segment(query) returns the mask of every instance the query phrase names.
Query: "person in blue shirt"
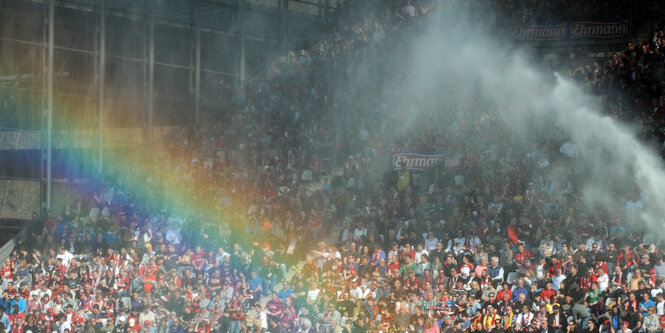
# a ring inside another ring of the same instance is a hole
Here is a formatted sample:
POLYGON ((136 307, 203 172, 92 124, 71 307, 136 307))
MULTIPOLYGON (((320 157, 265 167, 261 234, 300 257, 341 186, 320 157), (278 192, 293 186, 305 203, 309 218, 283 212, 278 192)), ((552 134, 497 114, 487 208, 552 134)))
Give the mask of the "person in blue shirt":
POLYGON ((499 264, 499 258, 495 256, 491 258, 491 264, 488 268, 488 272, 491 279, 496 281, 503 282, 504 271, 503 267, 499 264))
POLYGON ((621 322, 620 309, 618 305, 616 305, 612 307, 611 314, 611 326, 614 332, 618 332, 621 327, 621 322))
POLYGON ((56 236, 58 240, 61 239, 68 229, 68 221, 59 220, 57 224, 55 230, 56 236))
POLYGON ((525 299, 528 299, 528 290, 525 286, 524 288, 524 283, 522 278, 519 278, 517 282, 517 286, 513 289, 511 299, 511 301, 516 302, 519 300, 519 296, 520 294, 524 294, 525 295, 525 299))
POLYGON ((372 255, 372 262, 371 262, 373 266, 378 266, 381 259, 383 259, 385 260, 386 255, 384 251, 382 249, 378 248, 372 255))
POLYGON ((8 314, 16 314, 16 311, 18 311, 18 304, 19 296, 17 293, 13 293, 10 297, 6 307, 5 307, 7 315, 8 314))
MULTIPOLYGON (((482 309, 482 307, 478 299, 474 296, 469 296, 468 309, 469 313, 470 311, 471 316, 475 316, 477 311, 482 309)), ((470 321, 474 318, 469 318, 469 322, 470 321)))
POLYGON ((256 271, 251 271, 250 276, 247 280, 250 290, 253 296, 252 299, 252 306, 257 302, 261 299, 260 298, 262 287, 262 282, 261 278, 258 277, 256 271))
POLYGON ((0 307, 0 323, 2 323, 4 327, 4 332, 1 333, 8 332, 10 332, 12 327, 11 328, 11 323, 9 317, 5 312, 5 308, 4 307, 0 307))
POLYGON ((284 300, 292 296, 293 291, 290 287, 288 281, 284 281, 283 284, 283 288, 278 293, 278 298, 284 300))
POLYGON ((19 297, 16 303, 18 306, 19 312, 24 314, 27 307, 27 300, 22 296, 20 297, 19 297))
POLYGON ((0 308, 6 309, 9 308, 10 304, 11 304, 8 296, 8 292, 4 291, 3 294, 2 298, 0 298, 0 308))
POLYGON ((654 306, 655 306, 655 304, 652 299, 651 301, 649 293, 644 293, 643 295, 643 299, 638 305, 638 307, 643 317, 649 315, 648 312, 649 307, 654 306))

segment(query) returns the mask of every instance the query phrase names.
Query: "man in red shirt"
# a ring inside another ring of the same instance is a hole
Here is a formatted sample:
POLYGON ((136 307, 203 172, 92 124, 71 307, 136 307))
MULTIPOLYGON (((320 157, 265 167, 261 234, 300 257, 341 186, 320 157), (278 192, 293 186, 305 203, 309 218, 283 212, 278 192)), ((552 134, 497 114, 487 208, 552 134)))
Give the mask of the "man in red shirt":
POLYGON ((154 259, 151 259, 149 265, 142 266, 140 270, 140 274, 142 278, 143 288, 144 292, 149 292, 155 287, 156 281, 156 273, 158 268, 155 264, 154 259))
POLYGON ((17 315, 15 319, 13 320, 13 324, 11 329, 11 333, 23 333, 25 328, 23 314, 19 314, 21 315, 17 315))
POLYGON ((540 294, 543 301, 548 302, 549 302, 552 297, 556 295, 556 291, 551 288, 552 287, 552 283, 549 281, 547 282, 546 283, 545 287, 543 290, 542 289, 540 294))
POLYGON ((130 318, 128 322, 128 326, 127 331, 129 333, 137 333, 141 332, 141 325, 140 325, 137 323, 135 318, 130 318))
POLYGON ((591 287, 592 283, 597 282, 597 277, 596 275, 593 267, 589 267, 586 274, 582 276, 579 282, 580 282, 580 287, 586 291, 587 290, 591 287))
POLYGON ((192 256, 192 263, 194 267, 194 271, 197 272, 202 272, 206 262, 206 251, 202 250, 201 246, 197 246, 195 252, 192 256))
POLYGON ((518 247, 518 250, 514 257, 514 259, 518 266, 523 266, 528 262, 529 262, 532 256, 530 252, 525 249, 524 245, 520 244, 518 247))
POLYGON ((273 291, 271 300, 266 303, 265 308, 267 314, 269 318, 274 320, 280 323, 283 313, 283 305, 282 300, 279 299, 277 293, 273 291))

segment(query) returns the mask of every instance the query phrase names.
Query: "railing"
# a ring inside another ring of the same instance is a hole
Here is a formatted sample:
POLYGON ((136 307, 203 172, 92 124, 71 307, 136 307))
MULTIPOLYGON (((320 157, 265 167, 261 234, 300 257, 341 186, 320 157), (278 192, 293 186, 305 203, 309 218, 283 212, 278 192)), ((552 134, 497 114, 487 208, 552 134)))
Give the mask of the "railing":
POLYGON ((4 260, 10 257, 19 240, 20 239, 26 235, 27 231, 27 225, 24 225, 18 233, 3 245, 0 249, 0 262, 4 262, 4 260))

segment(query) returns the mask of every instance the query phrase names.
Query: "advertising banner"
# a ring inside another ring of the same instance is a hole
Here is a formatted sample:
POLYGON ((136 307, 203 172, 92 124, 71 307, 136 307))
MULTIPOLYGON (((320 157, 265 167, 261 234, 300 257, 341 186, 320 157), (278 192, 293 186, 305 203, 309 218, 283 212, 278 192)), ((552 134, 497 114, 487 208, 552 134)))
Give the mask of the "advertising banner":
POLYGON ((543 41, 564 40, 566 37, 566 24, 564 23, 554 25, 531 25, 519 24, 510 26, 510 39, 518 41, 543 41))
POLYGON ((627 20, 612 22, 584 21, 579 21, 568 23, 563 23, 552 25, 528 24, 516 24, 508 26, 509 38, 514 41, 557 41, 575 39, 616 39, 625 38, 630 36, 630 22, 627 20))
POLYGON ((592 22, 584 21, 571 23, 570 28, 570 38, 624 38, 629 36, 630 32, 630 27, 628 19, 623 21, 615 22, 592 22))
POLYGON ((392 166, 394 170, 406 168, 412 171, 423 171, 428 168, 442 161, 445 157, 445 153, 395 153, 392 157, 392 166))

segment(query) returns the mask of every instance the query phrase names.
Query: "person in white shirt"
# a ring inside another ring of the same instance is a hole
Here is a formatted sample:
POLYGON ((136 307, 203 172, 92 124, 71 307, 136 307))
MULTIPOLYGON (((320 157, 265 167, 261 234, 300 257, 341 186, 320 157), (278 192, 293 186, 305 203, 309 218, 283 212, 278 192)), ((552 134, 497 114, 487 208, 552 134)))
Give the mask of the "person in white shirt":
POLYGON ((316 282, 312 282, 311 281, 309 291, 308 289, 306 300, 308 304, 313 304, 317 302, 319 297, 320 291, 317 286, 316 282))
POLYGON ((408 19, 412 18, 416 16, 416 8, 411 2, 411 0, 408 0, 407 5, 402 8, 402 12, 406 17, 408 19))
POLYGON ((593 244, 597 244, 597 245, 599 249, 603 249, 603 243, 601 239, 597 239, 593 236, 592 236, 587 239, 586 244, 585 244, 587 249, 591 249, 593 248, 593 244))
POLYGON ((656 299, 658 294, 664 293, 663 292, 663 288, 665 284, 665 282, 661 281, 660 280, 661 284, 657 286, 655 286, 653 287, 650 292, 650 296, 652 299, 656 299))
POLYGON ((418 244, 415 253, 415 261, 418 265, 421 261, 422 254, 427 255, 430 253, 428 251, 424 249, 422 244, 418 244))
POLYGON ((180 243, 181 236, 178 228, 172 227, 167 230, 165 238, 166 241, 174 245, 179 245, 180 243))
POLYGON ((626 201, 625 208, 628 212, 632 214, 636 214, 644 208, 644 202, 640 196, 637 193, 633 194, 632 198, 626 201))
POLYGON ((654 267, 655 272, 658 278, 663 279, 665 279, 665 258, 661 257, 662 258, 659 258, 658 262, 654 267))
POLYGON ((424 246, 425 250, 430 251, 431 251, 435 250, 438 242, 438 238, 434 237, 432 232, 429 232, 424 242, 424 246))
POLYGON ((461 253, 467 250, 466 243, 466 239, 463 235, 462 231, 458 231, 458 235, 452 241, 452 250, 456 255, 461 253))
POLYGON ((600 268, 600 273, 598 277, 597 276, 597 281, 599 285, 599 289, 604 292, 605 291, 606 291, 609 286, 609 283, 610 279, 608 275, 604 270, 605 269, 600 268))
POLYGON ((354 228, 353 235, 353 240, 356 241, 360 240, 367 235, 367 228, 359 224, 354 228))
POLYGON ((268 329, 268 320, 266 312, 264 310, 260 304, 258 304, 254 307, 257 313, 256 318, 261 329, 257 331, 262 332, 266 332, 268 329))
POLYGON ((460 268, 460 274, 465 278, 470 276, 471 272, 471 268, 469 260, 465 255, 463 258, 463 264, 460 268))
POLYGON ((364 295, 365 295, 364 291, 360 286, 358 282, 353 282, 353 286, 350 290, 350 295, 357 299, 364 299, 364 295))
POLYGON ((64 320, 67 318, 61 317, 60 316, 60 320, 61 322, 59 326, 59 332, 61 333, 65 333, 63 332, 67 331, 71 332, 71 328, 72 328, 71 324, 68 322, 64 320))
POLYGON ((561 283, 566 277, 563 273, 562 275, 562 270, 559 268, 558 267, 555 271, 555 276, 552 277, 552 288, 556 291, 558 291, 561 285, 561 283))
POLYGON ((548 257, 552 256, 556 252, 554 240, 553 242, 550 238, 549 240, 542 240, 539 247, 539 250, 544 257, 548 257))
POLYGON ((476 252, 482 243, 482 242, 478 236, 474 235, 472 235, 469 233, 466 238, 467 244, 467 250, 471 251, 472 253, 476 252))
POLYGON ((657 313, 660 317, 661 316, 665 315, 665 297, 662 292, 656 295, 656 307, 657 313))
POLYGON ((518 315, 514 323, 515 325, 515 330, 518 332, 524 332, 528 331, 529 328, 534 316, 529 310, 528 306, 524 305, 522 308, 522 312, 518 315))
POLYGON ((625 320, 622 324, 621 328, 618 331, 618 333, 632 333, 632 331, 633 330, 629 329, 629 321, 627 320, 625 320))
POLYGON ((154 322, 155 322, 156 318, 156 317, 155 313, 151 311, 151 306, 147 305, 143 307, 143 311, 139 314, 139 323, 143 323, 147 321, 154 322))
POLYGON ((362 286, 363 292, 362 299, 366 299, 369 297, 376 298, 376 292, 378 288, 378 282, 375 280, 370 283, 366 284, 363 288, 362 286))
POLYGON ((64 266, 68 268, 73 258, 73 254, 68 251, 63 247, 61 247, 60 246, 58 256, 57 254, 56 259, 61 259, 64 266))

